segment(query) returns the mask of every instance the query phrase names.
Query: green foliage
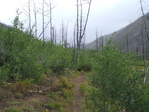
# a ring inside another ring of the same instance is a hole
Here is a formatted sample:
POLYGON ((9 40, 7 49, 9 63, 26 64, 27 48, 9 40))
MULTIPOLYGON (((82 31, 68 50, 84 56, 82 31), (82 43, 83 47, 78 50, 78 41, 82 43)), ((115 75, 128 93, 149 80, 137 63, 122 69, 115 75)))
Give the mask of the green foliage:
POLYGON ((65 49, 61 46, 57 45, 55 45, 51 47, 49 46, 51 46, 50 43, 47 43, 45 47, 45 61, 44 63, 46 68, 50 68, 52 71, 53 72, 59 74, 65 69, 63 68, 70 67, 71 65, 71 57, 72 59, 71 54, 71 50, 73 49, 65 49))
POLYGON ((72 56, 71 55, 72 49, 64 49, 62 46, 53 44, 51 46, 51 42, 46 42, 43 47, 43 42, 34 38, 34 36, 27 32, 23 32, 22 29, 23 29, 23 25, 19 20, 19 14, 17 10, 17 15, 13 23, 14 26, 6 29, 0 28, 0 54, 1 52, 0 61, 1 66, 0 69, 0 77, 5 80, 8 81, 15 81, 29 79, 34 79, 34 82, 40 82, 43 73, 48 73, 50 68, 53 73, 60 74, 66 68, 71 66, 71 61, 72 56))
POLYGON ((79 57, 79 63, 77 65, 78 68, 86 72, 92 71, 92 70, 94 63, 94 56, 92 55, 96 54, 97 51, 83 50, 81 52, 80 50, 79 57))
POLYGON ((17 8, 16 15, 16 16, 13 22, 13 27, 16 29, 18 29, 22 30, 23 28, 23 23, 19 21, 19 15, 22 13, 18 11, 20 10, 18 9, 17 8))
POLYGON ((24 112, 22 110, 13 108, 8 108, 3 111, 5 112, 24 112))
MULTIPOLYGON (((51 44, 51 41, 43 43, 42 41, 35 39, 33 35, 28 32, 23 32, 23 24, 19 20, 19 13, 17 10, 17 15, 13 23, 13 27, 5 28, 0 28, 0 76, 1 80, 10 81, 16 81, 14 89, 12 85, 12 89, 24 92, 31 86, 33 82, 40 82, 42 78, 42 74, 50 72, 50 70, 55 74, 61 74, 67 68, 77 67, 84 71, 94 71, 95 74, 90 76, 92 80, 92 88, 87 84, 82 85, 80 89, 85 96, 89 99, 84 99, 87 105, 87 111, 99 112, 100 111, 112 112, 125 110, 131 112, 147 112, 149 109, 149 92, 148 83, 143 84, 143 77, 141 77, 140 69, 136 68, 145 64, 140 61, 141 58, 131 59, 128 54, 124 54, 117 49, 112 45, 110 45, 110 40, 107 45, 102 51, 92 50, 79 50, 78 62, 76 65, 72 63, 73 61, 72 57, 73 49, 71 48, 64 49, 62 45, 51 44)), ((59 83, 55 85, 56 91, 49 95, 52 101, 47 104, 48 109, 55 109, 59 111, 63 111, 63 107, 67 107, 61 102, 57 103, 60 99, 65 100, 66 104, 71 103, 72 99, 72 86, 64 77, 60 77, 59 83)), ((4 110, 7 112, 17 112, 17 110, 12 108, 4 110)), ((34 111, 33 107, 24 107, 24 110, 29 111, 34 111)), ((2 94, 0 97, 2 98, 2 94)))
POLYGON ((41 78, 42 70, 42 65, 37 61, 39 57, 39 53, 41 50, 41 42, 35 39, 34 38, 33 36, 27 33, 25 33, 19 29, 20 27, 20 23, 22 27, 22 25, 19 21, 18 15, 14 21, 14 27, 10 27, 6 29, 0 28, 0 34, 1 32, 0 38, 1 42, 0 47, 1 48, 0 50, 2 55, 1 56, 1 60, 4 65, 1 68, 0 66, 0 71, 1 75, 0 76, 4 79, 8 81, 14 81, 28 79, 26 78, 34 79, 35 82, 39 82, 41 78))
POLYGON ((120 110, 125 109, 126 111, 139 112, 141 111, 146 112, 149 108, 149 106, 146 106, 149 101, 148 90, 145 89, 147 85, 142 85, 142 79, 140 75, 139 71, 133 71, 131 67, 127 56, 119 51, 113 46, 109 45, 107 45, 100 53, 100 54, 97 58, 97 63, 95 68, 96 72, 94 76, 92 77, 93 81, 93 86, 97 88, 92 92, 92 99, 94 102, 95 107, 94 106, 95 111, 108 111, 113 104, 118 105, 116 108, 120 110), (97 107, 99 107, 100 108, 95 108, 97 107), (100 100, 97 99, 101 98, 100 99, 100 100))
POLYGON ((4 43, 2 47, 4 50, 2 57, 3 55, 4 66, 1 68, 2 76, 9 78, 7 79, 12 81, 17 80, 29 78, 33 78, 36 80, 34 81, 39 81, 41 73, 42 73, 42 68, 41 64, 37 63, 38 55, 37 56, 38 50, 40 51, 39 47, 38 46, 38 41, 33 38, 34 37, 30 35, 22 32, 22 31, 12 28, 8 28, 3 31, 1 36, 0 38, 3 42, 4 43), (5 73, 3 70, 4 68, 6 71, 5 73))
POLYGON ((54 110, 52 111, 57 110, 59 112, 68 112, 70 111, 69 108, 73 102, 74 99, 73 94, 73 87, 72 89, 73 85, 71 81, 70 83, 70 79, 67 78, 69 77, 59 76, 59 79, 55 80, 51 87, 51 90, 53 90, 46 95, 49 97, 49 102, 47 102, 46 107, 47 109, 51 111, 54 110))

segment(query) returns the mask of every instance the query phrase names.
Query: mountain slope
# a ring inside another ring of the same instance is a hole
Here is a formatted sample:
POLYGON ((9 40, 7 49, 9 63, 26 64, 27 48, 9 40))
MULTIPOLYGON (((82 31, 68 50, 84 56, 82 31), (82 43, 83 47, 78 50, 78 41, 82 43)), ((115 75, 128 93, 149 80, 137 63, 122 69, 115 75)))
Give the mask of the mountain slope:
MULTIPOLYGON (((121 29, 115 33, 114 34, 110 34, 100 37, 96 40, 95 40, 92 42, 86 45, 86 48, 89 49, 96 49, 98 45, 99 49, 101 49, 102 45, 104 46, 106 42, 105 41, 105 40, 111 38, 112 36, 112 40, 113 42, 115 41, 117 45, 122 45, 122 50, 123 52, 127 52, 129 50, 135 53, 141 53, 143 48, 143 44, 144 46, 145 52, 149 52, 149 42, 146 35, 144 19, 143 17, 141 17, 135 21, 127 26, 121 29)), ((147 29, 149 29, 149 13, 148 13, 145 15, 145 20, 147 25, 147 29)))
POLYGON ((4 28, 8 28, 9 26, 1 22, 0 21, 0 26, 4 28))

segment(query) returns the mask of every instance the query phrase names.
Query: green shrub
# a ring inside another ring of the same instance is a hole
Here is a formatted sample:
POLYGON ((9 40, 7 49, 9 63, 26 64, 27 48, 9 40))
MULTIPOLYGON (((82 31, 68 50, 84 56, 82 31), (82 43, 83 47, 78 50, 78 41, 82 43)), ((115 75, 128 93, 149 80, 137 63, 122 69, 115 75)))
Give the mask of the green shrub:
POLYGON ((113 105, 113 104, 117 105, 117 109, 121 110, 124 109, 127 111, 134 112, 141 112, 139 111, 146 112, 149 108, 149 106, 146 106, 149 101, 149 97, 148 90, 144 88, 148 86, 144 85, 142 85, 142 79, 140 75, 139 71, 134 71, 130 68, 132 68, 129 63, 128 57, 126 57, 126 55, 119 51, 113 46, 109 45, 107 45, 100 53, 100 54, 97 59, 97 63, 95 69, 96 71, 92 78, 93 82, 93 86, 97 88, 92 93, 92 99, 96 101, 93 102, 95 103, 95 107, 99 107, 99 110, 104 111, 108 111, 109 106, 113 105), (100 97, 100 104, 99 102, 96 98, 100 97))
POLYGON ((92 66, 90 65, 80 65, 79 69, 84 71, 87 72, 92 70, 92 66))
MULTIPOLYGON (((19 29, 17 29, 21 27, 13 26, 15 27, 10 27, 6 29, 0 28, 0 30, 1 36, 0 34, 1 46, 2 54, 1 58, 4 64, 0 69, 1 75, 2 78, 8 80, 8 81, 12 81, 23 80, 29 78, 34 78, 35 80, 33 81, 38 82, 39 82, 41 77, 42 71, 42 66, 39 62, 38 64, 39 51, 40 53, 42 49, 41 46, 41 42, 37 40, 31 35, 22 31, 19 29)), ((16 25, 20 25, 21 24, 19 21, 15 21, 15 26, 16 25), (16 22, 18 22, 18 24, 16 24, 16 22)), ((16 20, 18 20, 17 18, 16 20)))
POLYGON ((3 111, 5 112, 24 112, 22 110, 13 108, 8 108, 3 111))
POLYGON ((45 60, 44 65, 46 68, 50 68, 52 71, 53 72, 59 74, 67 67, 70 67, 71 65, 71 54, 70 50, 72 49, 65 49, 61 46, 57 45, 55 45, 49 48, 50 44, 51 43, 47 43, 46 45, 45 52, 46 56, 45 54, 45 60))

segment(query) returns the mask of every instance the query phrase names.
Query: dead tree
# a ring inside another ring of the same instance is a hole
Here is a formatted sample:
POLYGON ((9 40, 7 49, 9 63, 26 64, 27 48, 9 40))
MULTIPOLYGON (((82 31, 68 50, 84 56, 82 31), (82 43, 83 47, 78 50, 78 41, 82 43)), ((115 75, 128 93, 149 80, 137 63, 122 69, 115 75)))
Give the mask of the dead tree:
POLYGON ((53 34, 54 30, 52 23, 52 8, 51 1, 49 0, 49 8, 50 16, 49 15, 50 22, 50 33, 51 43, 53 43, 54 39, 54 38, 53 34))
MULTIPOLYGON (((145 23, 143 25, 144 25, 144 28, 143 29, 144 29, 145 35, 146 36, 149 43, 149 33, 148 33, 147 22, 146 22, 145 14, 144 14, 144 9, 143 8, 142 0, 140 0, 141 10, 143 16, 143 22, 145 23)), ((146 73, 144 77, 143 83, 145 84, 146 83, 147 75, 148 75, 149 66, 147 67, 146 73)), ((144 66, 148 66, 146 65, 146 61, 144 61, 144 66)), ((145 56, 143 58, 146 58, 145 53, 143 50, 144 54, 143 55, 145 56)), ((142 36, 142 40, 143 40, 143 36, 142 36)), ((143 35, 143 34, 142 34, 143 35)), ((147 47, 146 47, 147 48, 147 47)))
POLYGON ((28 10, 29 14, 28 12, 29 16, 29 32, 31 35, 32 30, 31 21, 31 0, 28 0, 28 10))
POLYGON ((145 53, 144 40, 143 30, 144 30, 142 26, 140 34, 142 46, 142 60, 145 60, 145 53))
POLYGON ((25 15, 26 15, 28 19, 27 18, 28 22, 28 27, 30 35, 32 32, 32 25, 31 12, 31 0, 28 0, 26 4, 23 6, 27 6, 25 7, 22 7, 25 15), (27 7, 27 10, 26 8, 27 7))
POLYGON ((37 17, 38 11, 36 5, 35 0, 33 0, 34 10, 33 8, 34 15, 34 19, 35 23, 34 24, 35 30, 35 34, 34 34, 36 38, 37 39, 38 39, 37 36, 37 30, 38 32, 37 27, 37 17))
POLYGON ((83 38, 85 34, 88 21, 89 17, 90 10, 91 6, 92 0, 87 1, 89 0, 80 0, 80 4, 78 0, 77 0, 77 48, 80 49, 81 45, 80 47, 83 38), (82 18, 83 10, 83 5, 82 1, 84 1, 86 5, 87 3, 88 5, 88 9, 87 14, 85 18, 85 22, 83 27, 83 16, 82 18), (79 28, 80 26, 80 30, 79 32, 79 28), (80 19, 79 17, 80 15, 80 19))
POLYGON ((61 31, 62 44, 63 46, 64 44, 64 36, 65 38, 64 33, 64 23, 62 19, 61 31))
POLYGON ((102 51, 104 46, 104 45, 103 41, 104 43, 103 38, 103 36, 101 36, 102 41, 101 39, 102 45, 102 51))
POLYGON ((45 44, 45 34, 44 36, 45 32, 45 27, 44 29, 45 25, 45 21, 44 8, 45 0, 43 0, 42 7, 42 28, 43 34, 42 32, 43 38, 43 47, 45 44))
POLYGON ((69 21, 65 27, 65 37, 64 44, 65 48, 67 48, 69 43, 68 42, 67 38, 68 34, 68 25, 69 21))
POLYGON ((76 25, 74 26, 73 37, 73 41, 72 45, 73 49, 72 56, 72 64, 75 64, 76 60, 75 56, 76 54, 76 33, 77 35, 76 30, 76 25))
MULTIPOLYGON (((82 39, 84 36, 86 31, 87 23, 88 23, 89 15, 90 14, 91 3, 92 3, 92 0, 89 0, 89 1, 88 0, 86 2, 88 4, 88 11, 87 11, 86 20, 85 20, 85 25, 83 26, 82 33, 79 34, 81 34, 79 39, 79 43, 81 43, 82 39)), ((80 24, 83 21, 83 19, 82 20, 80 20, 80 24)), ((82 8, 81 9, 82 10, 82 8)), ((81 45, 79 44, 79 45, 81 45)), ((82 11, 81 11, 82 12, 82 11)), ((80 47, 80 46, 79 47, 80 47)))
POLYGON ((98 37, 98 32, 96 28, 96 50, 99 50, 99 46, 98 37))
POLYGON ((80 36, 82 36, 83 26, 83 11, 82 0, 80 0, 80 21, 79 26, 80 24, 80 29, 79 34, 80 32, 79 37, 78 43, 79 41, 78 45, 79 49, 80 49, 80 47, 83 37, 80 36), (82 38, 82 39, 81 40, 81 38, 82 38))
POLYGON ((103 45, 104 47, 103 42, 104 44, 103 40, 102 31, 100 34, 100 50, 103 50, 103 45))
POLYGON ((55 29, 57 28, 54 28, 53 34, 54 40, 55 45, 57 42, 57 31, 55 29))
POLYGON ((92 0, 77 0, 77 12, 76 27, 76 43, 77 41, 76 45, 77 43, 76 59, 78 62, 79 52, 79 51, 81 48, 82 39, 83 39, 85 34, 88 21, 89 17, 90 10, 91 6, 92 0), (83 7, 84 3, 86 5, 87 3, 88 7, 87 13, 85 17, 83 17, 83 7), (84 18, 86 19, 83 19, 84 18))
POLYGON ((67 48, 68 42, 67 43, 67 39, 68 31, 67 33, 68 27, 68 25, 69 21, 65 27, 65 25, 62 19, 61 32, 61 36, 62 42, 61 43, 63 47, 64 45, 64 48, 67 48))
POLYGON ((144 12, 142 0, 140 0, 141 10, 143 18, 144 25, 146 37, 147 37, 149 43, 149 35, 148 31, 147 24, 144 12))
POLYGON ((53 19, 52 14, 52 10, 57 6, 52 6, 51 0, 49 0, 48 3, 45 3, 48 9, 47 12, 49 13, 46 15, 49 19, 50 31, 50 37, 51 43, 54 43, 55 39, 54 38, 54 34, 55 28, 54 30, 52 19, 53 19))

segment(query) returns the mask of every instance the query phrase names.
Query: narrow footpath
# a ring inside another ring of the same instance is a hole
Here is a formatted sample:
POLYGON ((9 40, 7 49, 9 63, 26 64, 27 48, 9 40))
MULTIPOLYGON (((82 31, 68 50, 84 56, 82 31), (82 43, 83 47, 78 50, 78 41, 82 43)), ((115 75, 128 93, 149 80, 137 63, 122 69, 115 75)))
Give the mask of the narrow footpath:
POLYGON ((82 100, 82 94, 80 90, 80 85, 85 81, 85 77, 81 75, 77 76, 74 82, 75 82, 74 85, 74 103, 72 108, 72 112, 81 112, 82 100))

